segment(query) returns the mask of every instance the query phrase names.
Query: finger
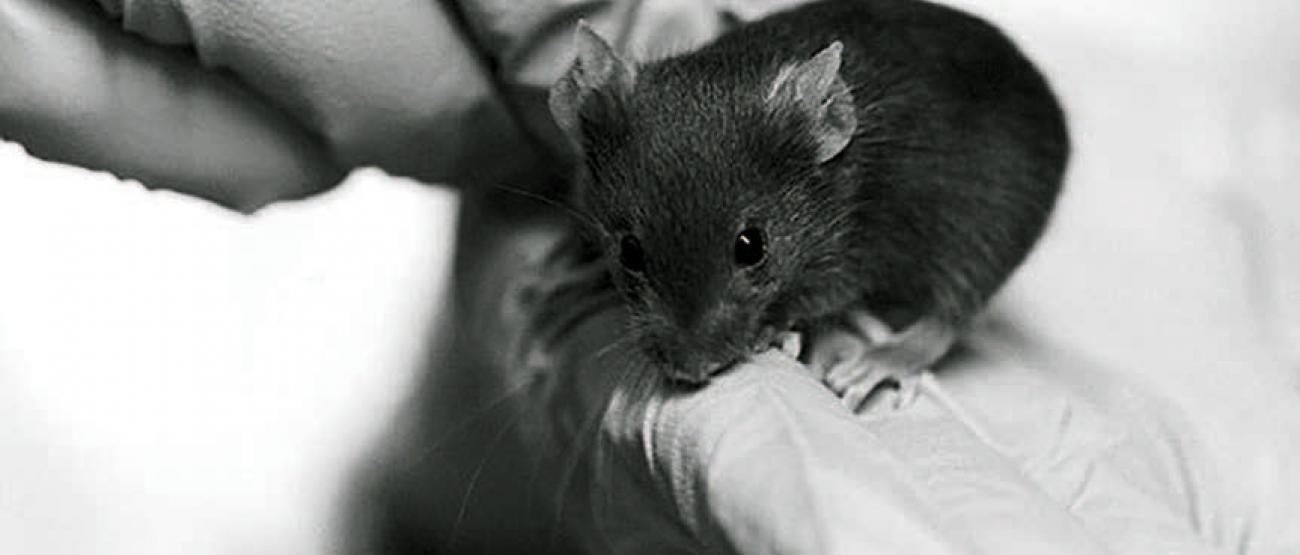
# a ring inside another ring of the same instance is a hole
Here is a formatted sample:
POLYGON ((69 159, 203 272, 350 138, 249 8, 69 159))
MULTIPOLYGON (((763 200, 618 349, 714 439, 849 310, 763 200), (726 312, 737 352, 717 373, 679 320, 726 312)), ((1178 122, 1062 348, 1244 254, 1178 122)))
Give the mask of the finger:
MULTIPOLYGON (((484 54, 468 38, 455 2, 387 2, 340 0, 289 2, 210 0, 177 1, 173 0, 100 0, 111 8, 120 3, 122 27, 149 39, 166 42, 191 38, 203 66, 227 71, 323 137, 333 155, 347 166, 378 166, 392 173, 437 183, 505 183, 533 187, 549 167, 539 160, 534 142, 519 130, 512 111, 499 98, 488 67, 499 60, 484 54)), ((510 13, 527 11, 513 6, 510 13)))
POLYGON ((316 137, 227 76, 205 71, 184 51, 154 46, 122 33, 92 7, 68 0, 12 0, 0 5, 0 119, 0 136, 23 143, 36 156, 103 170, 142 181, 147 186, 175 189, 242 210, 253 210, 275 200, 300 197, 323 189, 339 181, 344 173, 316 137))

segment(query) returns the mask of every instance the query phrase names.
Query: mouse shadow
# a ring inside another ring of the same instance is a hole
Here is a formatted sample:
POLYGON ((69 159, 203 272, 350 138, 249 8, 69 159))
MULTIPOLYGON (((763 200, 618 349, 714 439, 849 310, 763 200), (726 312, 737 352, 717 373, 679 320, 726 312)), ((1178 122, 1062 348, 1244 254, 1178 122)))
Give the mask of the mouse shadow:
POLYGON ((572 434, 552 430, 554 404, 537 400, 556 398, 555 388, 569 387, 547 376, 528 375, 518 364, 508 364, 515 338, 525 324, 522 312, 510 311, 509 295, 517 293, 519 276, 530 270, 527 266, 564 229, 553 213, 539 215, 535 207, 523 207, 493 195, 465 193, 462 202, 451 278, 444 305, 430 316, 427 349, 420 357, 415 384, 383 433, 357 461, 339 505, 333 552, 352 555, 568 553, 583 552, 572 530, 584 491, 587 457, 573 456, 572 434))

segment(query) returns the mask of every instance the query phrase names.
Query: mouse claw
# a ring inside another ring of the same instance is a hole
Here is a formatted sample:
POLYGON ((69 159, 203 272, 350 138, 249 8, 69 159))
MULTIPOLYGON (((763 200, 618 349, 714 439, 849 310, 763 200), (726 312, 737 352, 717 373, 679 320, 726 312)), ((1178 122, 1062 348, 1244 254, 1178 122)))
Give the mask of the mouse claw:
POLYGON ((915 402, 920 395, 921 391, 921 386, 924 376, 924 372, 918 372, 914 373, 909 373, 902 376, 898 377, 898 387, 896 391, 895 403, 893 408, 897 409, 909 406, 915 402))
POLYGON ((898 371, 877 367, 865 368, 860 367, 856 370, 831 371, 827 376, 826 383, 841 399, 843 405, 851 411, 859 414, 871 412, 883 404, 893 410, 898 410, 912 404, 919 395, 920 371, 898 371))
POLYGON ((774 344, 785 354, 795 359, 799 359, 802 353, 802 337, 800 333, 787 331, 780 334, 775 339, 774 344))

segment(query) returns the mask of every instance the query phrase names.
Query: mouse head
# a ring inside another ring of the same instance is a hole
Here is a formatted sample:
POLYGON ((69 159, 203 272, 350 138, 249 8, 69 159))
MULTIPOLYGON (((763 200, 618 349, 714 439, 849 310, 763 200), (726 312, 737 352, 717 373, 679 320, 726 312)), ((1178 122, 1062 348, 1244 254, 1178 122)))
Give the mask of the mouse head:
POLYGON ((766 66, 727 53, 698 52, 637 67, 627 62, 585 24, 579 24, 575 65, 551 88, 551 114, 581 155, 575 203, 597 224, 594 234, 603 248, 616 285, 629 302, 633 334, 649 356, 674 378, 695 383, 767 346, 775 336, 845 290, 832 284, 845 265, 838 260, 847 234, 849 193, 836 186, 834 161, 850 142, 857 124, 851 93, 839 73, 842 46, 837 41, 803 60, 766 66))

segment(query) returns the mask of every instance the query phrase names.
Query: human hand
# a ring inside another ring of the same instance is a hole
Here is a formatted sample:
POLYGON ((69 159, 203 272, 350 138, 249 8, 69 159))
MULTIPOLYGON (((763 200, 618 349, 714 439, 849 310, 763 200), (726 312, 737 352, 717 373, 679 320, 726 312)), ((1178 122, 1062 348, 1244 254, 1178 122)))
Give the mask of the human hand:
POLYGON ((276 200, 306 196, 333 186, 351 167, 373 165, 395 174, 459 186, 503 182, 527 189, 564 172, 564 146, 545 108, 546 90, 569 63, 573 22, 582 17, 630 52, 648 53, 713 37, 726 25, 790 4, 793 0, 751 0, 719 6, 712 3, 596 2, 578 7, 497 0, 392 3, 336 0, 327 2, 100 0, 99 5, 73 0, 11 0, 0 8, 0 137, 22 143, 36 156, 109 171, 156 188, 170 188, 249 212, 276 200))
MULTIPOLYGON (((549 470, 563 475, 561 464, 584 469, 576 485, 565 481, 569 531, 594 552, 643 553, 1081 553, 1218 553, 1222 545, 1193 522, 1193 501, 1213 487, 1170 469, 1209 466, 1208 454, 1188 441, 1194 434, 1173 405, 1155 395, 1133 395, 1129 376, 1116 375, 1067 350, 1001 326, 980 327, 934 373, 921 376, 918 397, 906 405, 871 404, 852 412, 820 381, 831 361, 861 359, 853 354, 871 348, 872 340, 847 328, 822 335, 804 349, 807 365, 793 358, 797 345, 761 353, 694 390, 643 387, 661 374, 636 355, 637 346, 621 339, 620 312, 612 307, 563 334, 524 333, 543 354, 515 357, 549 369, 527 371, 569 385, 524 401, 563 410, 536 409, 528 431, 546 430, 521 442, 548 440, 584 452, 550 460, 549 470), (545 415, 586 414, 587 426, 565 426, 545 415)), ((554 325, 568 321, 554 310, 533 310, 554 325)), ((562 292, 571 282, 554 278, 536 281, 562 292)))
POLYGON ((0 136, 23 143, 35 155, 104 170, 143 181, 147 186, 171 188, 247 211, 277 200, 306 196, 334 185, 351 166, 372 165, 435 183, 493 179, 536 163, 533 151, 496 92, 481 56, 441 3, 330 2, 326 3, 244 2, 101 1, 102 8, 72 0, 13 0, 0 8, 0 136))

